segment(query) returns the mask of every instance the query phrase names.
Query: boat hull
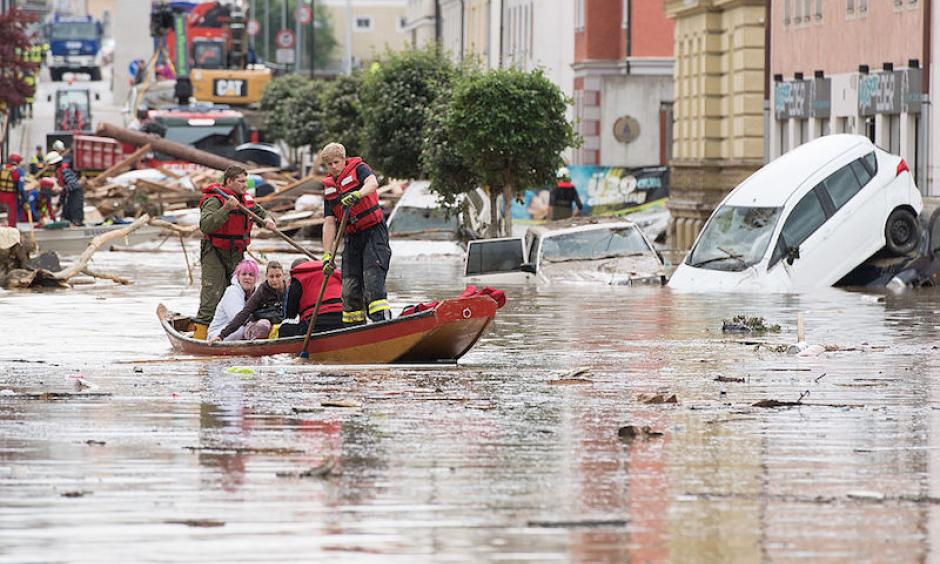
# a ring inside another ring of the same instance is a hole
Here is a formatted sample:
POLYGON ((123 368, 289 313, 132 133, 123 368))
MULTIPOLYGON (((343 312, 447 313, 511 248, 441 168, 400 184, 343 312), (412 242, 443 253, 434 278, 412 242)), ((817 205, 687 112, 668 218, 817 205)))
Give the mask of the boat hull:
MULTIPOLYGON (((127 227, 126 224, 74 227, 67 227, 59 229, 31 229, 27 227, 19 227, 23 238, 32 238, 37 244, 40 251, 53 251, 61 256, 78 255, 84 252, 90 242, 97 236, 127 227)), ((131 233, 126 238, 117 240, 114 244, 129 246, 154 240, 161 234, 161 229, 145 225, 131 233)))

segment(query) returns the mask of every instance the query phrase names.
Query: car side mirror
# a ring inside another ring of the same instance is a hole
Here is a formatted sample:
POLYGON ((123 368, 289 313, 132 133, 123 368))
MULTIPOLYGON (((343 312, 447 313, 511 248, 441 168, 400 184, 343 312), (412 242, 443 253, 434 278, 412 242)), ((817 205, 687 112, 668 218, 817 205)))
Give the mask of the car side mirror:
POLYGON ((47 96, 47 102, 51 102, 52 100, 52 95, 50 94, 48 95, 47 96))
POLYGON ((788 247, 786 253, 786 261, 788 265, 792 265, 795 260, 800 258, 799 246, 794 247, 788 247))
POLYGON ((100 93, 97 92, 94 94, 96 102, 97 101, 100 101, 100 93))
POLYGON ((536 268, 534 264, 530 263, 524 263, 520 265, 520 270, 523 272, 534 274, 536 273, 536 268))

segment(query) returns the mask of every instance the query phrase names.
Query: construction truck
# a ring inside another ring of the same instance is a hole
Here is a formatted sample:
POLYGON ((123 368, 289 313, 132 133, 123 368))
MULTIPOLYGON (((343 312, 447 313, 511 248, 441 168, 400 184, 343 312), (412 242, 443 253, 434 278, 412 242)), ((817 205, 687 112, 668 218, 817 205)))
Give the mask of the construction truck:
POLYGON ((259 103, 266 86, 272 78, 270 69, 250 61, 247 29, 248 11, 242 2, 226 4, 219 2, 203 2, 186 11, 157 6, 151 16, 159 21, 151 25, 152 33, 159 37, 161 28, 164 32, 165 44, 169 60, 174 64, 178 83, 188 81, 192 87, 192 96, 199 102, 207 102, 237 106, 245 106, 259 103))
POLYGON ((88 73, 93 81, 101 81, 101 70, 100 55, 103 31, 102 23, 89 16, 81 16, 69 17, 53 14, 45 24, 45 33, 50 45, 51 60, 49 68, 52 81, 61 81, 65 72, 88 73))

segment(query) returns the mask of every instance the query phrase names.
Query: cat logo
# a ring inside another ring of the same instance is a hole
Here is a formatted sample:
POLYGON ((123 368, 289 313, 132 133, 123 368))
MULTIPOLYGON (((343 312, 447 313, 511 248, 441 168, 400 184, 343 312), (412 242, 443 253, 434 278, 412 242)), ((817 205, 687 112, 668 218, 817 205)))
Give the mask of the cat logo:
POLYGON ((214 95, 220 97, 245 97, 247 85, 245 80, 235 79, 215 79, 213 86, 214 95))

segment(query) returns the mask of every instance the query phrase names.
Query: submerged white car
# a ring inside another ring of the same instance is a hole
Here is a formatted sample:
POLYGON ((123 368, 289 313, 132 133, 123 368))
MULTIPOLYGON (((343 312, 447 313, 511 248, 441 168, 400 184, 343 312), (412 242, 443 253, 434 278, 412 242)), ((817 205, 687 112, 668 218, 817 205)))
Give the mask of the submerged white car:
POLYGON ((623 285, 653 284, 663 285, 665 277, 663 261, 650 242, 635 223, 615 218, 596 218, 589 217, 567 219, 530 227, 523 238, 482 239, 469 242, 465 264, 465 281, 480 284, 513 284, 531 282, 566 282, 623 285))
POLYGON ((732 191, 714 211, 685 260, 674 273, 668 285, 673 289, 691 291, 764 290, 784 292, 802 291, 831 286, 880 251, 899 256, 915 251, 922 234, 917 217, 924 207, 905 160, 879 149, 864 136, 839 134, 822 137, 796 148, 761 168, 732 191))
POLYGON ((441 206, 438 195, 430 191, 430 182, 421 180, 410 183, 388 218, 388 228, 393 257, 401 258, 423 256, 435 257, 450 256, 458 260, 465 254, 464 239, 481 236, 489 222, 489 202, 482 190, 476 190, 466 195, 466 205, 463 212, 449 211, 441 206))

